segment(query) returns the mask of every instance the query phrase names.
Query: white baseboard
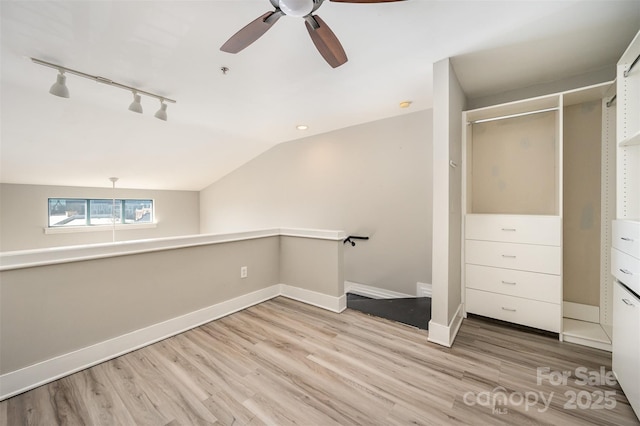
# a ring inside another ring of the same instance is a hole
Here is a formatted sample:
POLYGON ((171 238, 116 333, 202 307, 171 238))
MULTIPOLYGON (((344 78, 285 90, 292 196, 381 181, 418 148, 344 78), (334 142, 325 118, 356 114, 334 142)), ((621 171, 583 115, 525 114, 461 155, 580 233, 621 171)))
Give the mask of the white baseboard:
POLYGON ((447 347, 451 347, 462 323, 463 316, 462 315, 464 305, 460 304, 457 309, 455 314, 449 325, 445 325, 436 323, 432 319, 429 323, 428 328, 428 341, 447 347))
POLYGON ((331 311, 339 313, 346 309, 346 299, 345 295, 339 296, 331 296, 293 286, 284 284, 280 284, 280 295, 299 301, 331 311))
POLYGON ((416 296, 419 297, 432 297, 432 284, 417 282, 416 289, 416 296))
POLYGON ((596 323, 600 323, 600 311, 599 306, 595 306, 571 302, 563 301, 563 317, 568 318, 584 321, 596 323))
POLYGON ((335 297, 283 284, 278 284, 272 286, 159 323, 41 362, 0 376, 0 401, 92 366, 186 331, 201 325, 281 295, 296 300, 335 312, 340 312, 346 308, 346 296, 335 297))
POLYGON ((347 281, 344 282, 345 293, 351 293, 359 295, 376 299, 405 298, 414 297, 416 296, 407 294, 384 289, 379 288, 363 284, 347 281))

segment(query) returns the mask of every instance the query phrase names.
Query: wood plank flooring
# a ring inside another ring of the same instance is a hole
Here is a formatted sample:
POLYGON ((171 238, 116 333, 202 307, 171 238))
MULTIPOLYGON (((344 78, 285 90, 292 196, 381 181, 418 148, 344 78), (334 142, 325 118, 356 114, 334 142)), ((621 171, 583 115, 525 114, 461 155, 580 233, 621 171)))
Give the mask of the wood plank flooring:
POLYGON ((218 320, 9 399, 0 403, 0 425, 271 425, 407 425, 489 424, 624 425, 639 424, 618 385, 582 385, 574 376, 580 366, 589 372, 610 371, 611 357, 608 352, 560 342, 553 338, 474 318, 466 319, 452 349, 426 342, 427 332, 350 310, 337 314, 280 297, 218 320), (572 373, 565 385, 553 385, 563 371, 572 373), (549 372, 538 385, 537 367, 549 367, 549 372))

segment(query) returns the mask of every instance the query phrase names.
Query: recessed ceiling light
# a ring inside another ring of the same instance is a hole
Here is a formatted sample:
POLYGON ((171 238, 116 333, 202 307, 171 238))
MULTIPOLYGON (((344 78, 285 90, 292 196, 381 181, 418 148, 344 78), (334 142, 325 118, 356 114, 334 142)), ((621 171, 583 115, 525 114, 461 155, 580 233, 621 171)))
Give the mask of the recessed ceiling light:
POLYGON ((308 126, 306 125, 297 125, 296 128, 298 130, 307 130, 308 128, 308 126))
POLYGON ((400 102, 399 106, 401 107, 399 108, 409 108, 412 103, 412 101, 402 101, 404 102, 400 102))

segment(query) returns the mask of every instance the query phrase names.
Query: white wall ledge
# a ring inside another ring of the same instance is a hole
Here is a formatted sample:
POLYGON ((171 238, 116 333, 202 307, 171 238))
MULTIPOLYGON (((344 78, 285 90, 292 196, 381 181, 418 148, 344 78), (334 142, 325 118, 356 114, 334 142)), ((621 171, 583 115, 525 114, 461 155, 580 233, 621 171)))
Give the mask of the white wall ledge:
MULTIPOLYGON (((83 226, 72 226, 44 227, 43 232, 48 235, 51 234, 76 233, 87 232, 98 232, 113 231, 114 227, 111 225, 87 225, 83 226)), ((115 229, 117 231, 157 228, 157 223, 132 223, 130 224, 116 224, 115 229)))
POLYGON ((19 269, 48 265, 120 256, 175 249, 233 242, 267 237, 280 236, 320 239, 337 241, 345 239, 345 233, 341 231, 306 229, 272 228, 273 229, 256 230, 224 234, 205 234, 119 242, 49 248, 41 249, 0 252, 0 271, 19 269))

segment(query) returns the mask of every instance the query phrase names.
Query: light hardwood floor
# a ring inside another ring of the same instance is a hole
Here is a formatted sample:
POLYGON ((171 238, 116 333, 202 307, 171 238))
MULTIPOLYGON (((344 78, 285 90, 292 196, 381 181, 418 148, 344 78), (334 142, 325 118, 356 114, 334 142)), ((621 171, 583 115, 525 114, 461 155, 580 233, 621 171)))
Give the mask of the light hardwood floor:
POLYGON ((610 353, 562 342, 553 338, 474 318, 466 319, 452 349, 426 342, 427 332, 350 310, 337 314, 280 297, 218 320, 25 393, 0 403, 0 425, 198 425, 202 424, 249 425, 275 424, 330 425, 482 424, 629 425, 639 423, 618 385, 582 385, 574 376, 580 367, 599 376, 601 367, 610 371, 610 353), (571 373, 566 385, 554 385, 549 379, 564 371, 571 373), (538 385, 537 367, 550 369, 538 385), (495 396, 505 397, 495 405, 490 403, 495 396), (576 394, 575 409, 569 409, 576 394), (550 403, 547 410, 541 398, 550 403))

